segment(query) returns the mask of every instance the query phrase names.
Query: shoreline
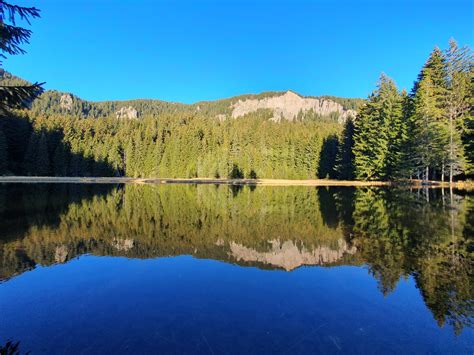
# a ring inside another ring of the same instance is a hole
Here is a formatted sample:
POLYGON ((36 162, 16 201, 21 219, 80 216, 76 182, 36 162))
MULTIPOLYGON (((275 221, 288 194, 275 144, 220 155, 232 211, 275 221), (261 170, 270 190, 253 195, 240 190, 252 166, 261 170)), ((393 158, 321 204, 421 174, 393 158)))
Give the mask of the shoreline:
POLYGON ((448 182, 430 181, 424 185, 421 180, 403 181, 399 182, 391 181, 355 181, 320 179, 297 180, 283 179, 227 179, 205 178, 142 178, 120 177, 43 177, 21 176, 0 176, 0 183, 61 183, 84 184, 208 184, 266 186, 346 186, 359 187, 382 186, 403 186, 408 187, 451 188, 474 190, 474 182, 470 181, 462 181, 454 182, 451 186, 448 182))

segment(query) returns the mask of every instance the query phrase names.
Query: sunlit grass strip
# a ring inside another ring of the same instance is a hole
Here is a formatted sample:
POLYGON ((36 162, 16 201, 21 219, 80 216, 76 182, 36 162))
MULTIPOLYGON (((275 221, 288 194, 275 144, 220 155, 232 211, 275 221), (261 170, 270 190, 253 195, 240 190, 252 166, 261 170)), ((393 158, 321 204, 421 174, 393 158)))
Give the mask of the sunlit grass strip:
MULTIPOLYGON (((322 179, 293 180, 285 179, 226 179, 204 178, 141 178, 119 177, 42 177, 20 176, 4 176, 0 178, 0 183, 97 183, 112 184, 121 183, 144 184, 214 184, 237 185, 252 185, 275 186, 352 186, 356 187, 373 186, 404 186, 427 187, 450 187, 449 182, 431 181, 425 183, 420 180, 390 181, 353 181, 322 179)), ((453 183, 451 187, 466 189, 474 189, 474 181, 459 181, 453 183)))

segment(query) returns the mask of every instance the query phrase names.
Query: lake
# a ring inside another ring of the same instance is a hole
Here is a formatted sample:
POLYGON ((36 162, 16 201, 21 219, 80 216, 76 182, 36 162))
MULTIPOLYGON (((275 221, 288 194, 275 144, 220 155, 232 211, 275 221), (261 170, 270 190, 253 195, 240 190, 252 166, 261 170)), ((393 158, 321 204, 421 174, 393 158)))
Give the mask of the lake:
POLYGON ((17 343, 21 352, 56 354, 85 353, 203 353, 207 354, 234 353, 352 353, 361 354, 406 353, 473 354, 474 347, 474 194, 459 190, 331 187, 290 187, 197 185, 2 184, 0 188, 0 344, 17 343))

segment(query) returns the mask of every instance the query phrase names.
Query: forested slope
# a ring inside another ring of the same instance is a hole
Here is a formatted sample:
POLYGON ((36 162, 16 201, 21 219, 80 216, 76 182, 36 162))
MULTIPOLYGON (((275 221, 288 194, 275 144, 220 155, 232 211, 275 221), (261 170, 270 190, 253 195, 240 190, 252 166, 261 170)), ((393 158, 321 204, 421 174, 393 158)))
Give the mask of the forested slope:
MULTIPOLYGON (((10 111, 0 119, 0 174, 75 176, 186 177, 272 178, 293 179, 328 178, 370 180, 396 180, 403 179, 450 180, 471 178, 474 172, 474 64, 472 51, 451 41, 445 51, 435 47, 422 69, 411 91, 399 90, 393 80, 382 74, 376 88, 366 100, 329 97, 303 97, 291 91, 239 96, 227 99, 188 104, 151 100, 88 102, 73 95, 47 90, 25 110, 10 111)), ((23 80, 2 70, 0 84, 7 85, 25 84, 23 80)))
MULTIPOLYGON (((333 177, 336 137, 343 130, 336 115, 320 116, 312 110, 300 113, 296 122, 282 121, 273 123, 271 109, 259 109, 244 115, 238 119, 229 118, 234 103, 251 99, 255 100, 281 96, 282 92, 269 92, 256 95, 244 95, 228 99, 197 103, 191 105, 154 100, 144 100, 89 102, 72 95, 53 91, 46 91, 32 104, 30 109, 13 113, 0 121, 0 128, 8 155, 2 171, 20 175, 92 176, 173 177, 245 177, 298 178, 303 179, 329 176, 333 177), (118 109, 132 107, 138 112, 137 118, 117 117, 118 109)), ((6 72, 2 72, 2 80, 12 82, 22 81, 6 72)), ((341 98, 346 106, 355 107, 359 101, 341 98)))

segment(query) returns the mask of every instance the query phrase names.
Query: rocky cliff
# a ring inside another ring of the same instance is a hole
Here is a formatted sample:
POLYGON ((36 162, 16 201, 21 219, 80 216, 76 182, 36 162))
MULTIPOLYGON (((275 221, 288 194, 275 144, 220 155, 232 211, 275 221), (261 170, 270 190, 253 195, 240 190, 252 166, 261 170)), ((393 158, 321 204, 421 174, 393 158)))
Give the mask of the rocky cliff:
POLYGON ((60 98, 60 107, 65 110, 69 112, 72 110, 73 104, 73 98, 71 94, 62 94, 60 98))
POLYGON ((138 111, 134 108, 131 106, 127 106, 129 107, 123 107, 119 110, 115 112, 116 117, 118 118, 122 118, 133 119, 138 118, 138 111))
POLYGON ((355 117, 356 112, 354 110, 346 109, 340 104, 331 100, 322 98, 305 98, 291 91, 287 91, 281 95, 277 96, 258 99, 253 99, 239 100, 232 105, 232 117, 235 118, 241 117, 249 113, 254 112, 260 109, 269 109, 273 111, 273 115, 272 120, 277 121, 283 120, 293 121, 301 113, 305 113, 311 110, 317 115, 324 117, 333 114, 338 114, 338 119, 341 123, 345 122, 348 117, 355 117))

